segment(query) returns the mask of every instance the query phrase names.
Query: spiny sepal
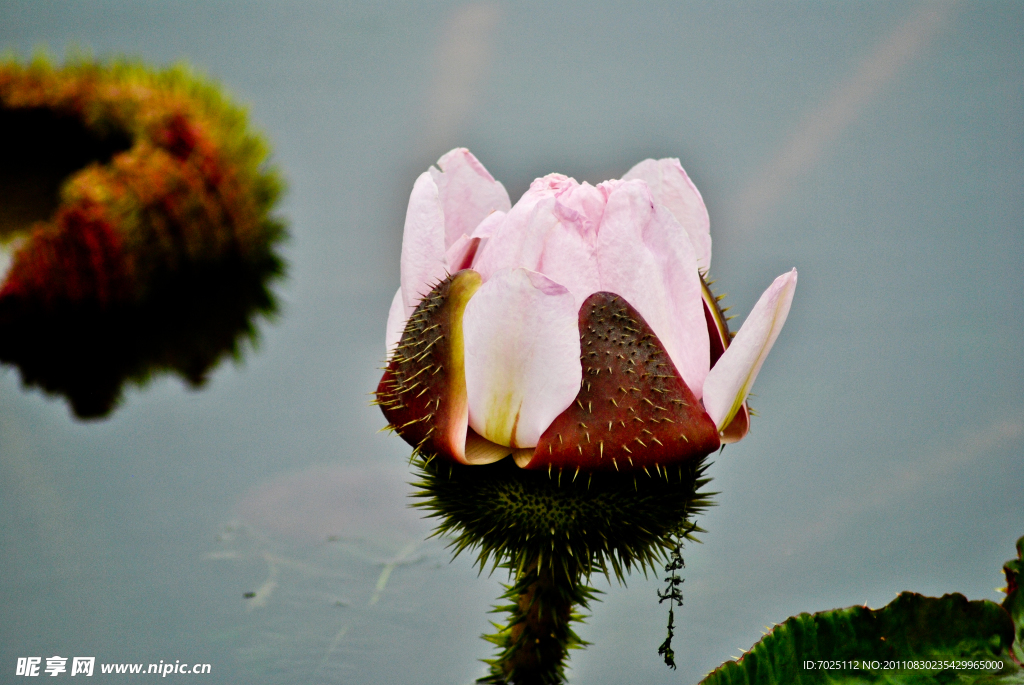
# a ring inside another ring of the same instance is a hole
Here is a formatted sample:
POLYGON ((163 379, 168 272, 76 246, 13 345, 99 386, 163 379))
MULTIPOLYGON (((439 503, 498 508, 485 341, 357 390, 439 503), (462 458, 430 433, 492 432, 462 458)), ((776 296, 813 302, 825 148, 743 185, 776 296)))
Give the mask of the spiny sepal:
POLYGON ((681 377, 660 341, 640 314, 624 299, 612 293, 599 292, 587 297, 579 311, 583 375, 581 387, 575 400, 544 432, 530 461, 524 467, 530 469, 553 469, 580 468, 585 472, 610 471, 658 470, 707 455, 720 447, 718 432, 714 423, 681 377))
POLYGON ((464 461, 468 414, 463 352, 462 317, 466 304, 482 283, 481 275, 471 270, 463 270, 449 276, 436 285, 420 302, 408 321, 400 341, 391 355, 388 365, 376 391, 376 403, 380 406, 392 429, 420 452, 464 461))

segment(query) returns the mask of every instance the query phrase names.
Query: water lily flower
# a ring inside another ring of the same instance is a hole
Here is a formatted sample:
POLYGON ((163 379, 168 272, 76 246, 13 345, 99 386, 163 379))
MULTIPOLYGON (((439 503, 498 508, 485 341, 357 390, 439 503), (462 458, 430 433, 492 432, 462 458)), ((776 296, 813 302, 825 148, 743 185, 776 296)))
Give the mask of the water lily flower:
POLYGON ((712 259, 709 220, 702 198, 677 159, 644 160, 621 178, 592 186, 556 173, 537 179, 513 207, 505 190, 468 150, 453 149, 417 179, 410 198, 402 246, 401 285, 393 300, 387 326, 388 366, 377 390, 377 400, 392 428, 417 449, 465 464, 489 463, 511 455, 526 469, 627 470, 657 468, 708 454, 724 443, 741 439, 750 425, 746 397, 787 316, 798 277, 795 269, 778 277, 761 297, 734 338, 705 280, 712 259))

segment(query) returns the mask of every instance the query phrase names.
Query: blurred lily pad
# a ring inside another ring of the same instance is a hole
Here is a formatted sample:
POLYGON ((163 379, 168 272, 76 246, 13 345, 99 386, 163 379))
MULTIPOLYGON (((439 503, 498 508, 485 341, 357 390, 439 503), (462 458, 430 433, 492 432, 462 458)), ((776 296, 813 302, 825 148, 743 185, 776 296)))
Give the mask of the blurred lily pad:
POLYGON ((0 360, 20 367, 23 384, 66 396, 78 417, 100 417, 112 411, 126 381, 144 385, 154 374, 174 372, 196 387, 224 357, 240 358, 243 342, 256 339, 256 318, 274 313, 277 303, 268 285, 284 272, 277 250, 286 229, 271 213, 282 183, 267 161, 270 149, 248 126, 246 114, 216 86, 182 66, 157 71, 138 62, 73 59, 58 67, 42 56, 25 65, 12 58, 0 61, 0 174, 0 360))

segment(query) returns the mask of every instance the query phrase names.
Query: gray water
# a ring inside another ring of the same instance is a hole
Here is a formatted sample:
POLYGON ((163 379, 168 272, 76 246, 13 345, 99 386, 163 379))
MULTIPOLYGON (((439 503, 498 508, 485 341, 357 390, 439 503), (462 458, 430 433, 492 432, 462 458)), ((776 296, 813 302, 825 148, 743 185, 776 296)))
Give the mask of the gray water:
POLYGON ((468 683, 483 674, 490 647, 481 640, 503 577, 478 576, 468 557, 454 560, 405 503, 408 449, 368 402, 383 354, 384 321, 396 286, 405 203, 416 175, 452 146, 468 146, 517 199, 534 177, 556 170, 593 183, 618 176, 643 157, 679 156, 709 205, 714 243, 712 274, 741 320, 773 277, 796 265, 801 277, 789 321, 756 384, 754 429, 742 443, 728 447, 711 468, 718 505, 701 518, 705 542, 686 549, 685 606, 677 615, 677 672, 666 669, 656 653, 666 618, 654 577, 610 587, 580 633, 595 645, 571 658, 571 683, 691 683, 760 639, 763 628, 796 613, 859 604, 881 607, 902 590, 1000 600, 1001 568, 1024 529, 1024 370, 1020 342, 1024 336, 1024 5, 1017 3, 503 3, 65 2, 1 0, 0 48, 27 56, 37 47, 135 55, 157 65, 186 59, 248 105, 291 188, 279 211, 291 226, 289 278, 278 287, 284 310, 241 364, 221 366, 201 392, 168 377, 127 393, 122 406, 106 421, 77 423, 62 400, 21 389, 16 369, 0 369, 0 680, 13 683, 17 656, 95 656, 98 662, 205 662, 212 676, 167 676, 221 683, 468 683))

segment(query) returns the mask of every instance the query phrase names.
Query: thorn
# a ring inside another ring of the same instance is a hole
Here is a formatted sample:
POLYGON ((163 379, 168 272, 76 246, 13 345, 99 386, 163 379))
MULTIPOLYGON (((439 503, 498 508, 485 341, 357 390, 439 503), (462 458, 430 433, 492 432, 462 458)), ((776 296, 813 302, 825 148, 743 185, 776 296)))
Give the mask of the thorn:
POLYGON ((599 459, 603 458, 603 441, 599 441, 599 459))
POLYGON ((613 458, 612 457, 613 464, 615 468, 618 472, 619 469, 616 460, 613 458))
POLYGON ((573 477, 572 482, 575 482, 577 476, 578 476, 580 469, 578 466, 576 469, 576 471, 573 477))

